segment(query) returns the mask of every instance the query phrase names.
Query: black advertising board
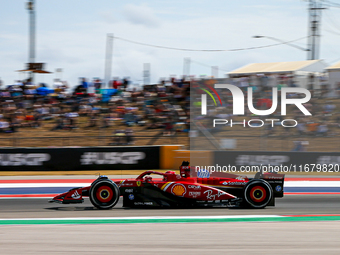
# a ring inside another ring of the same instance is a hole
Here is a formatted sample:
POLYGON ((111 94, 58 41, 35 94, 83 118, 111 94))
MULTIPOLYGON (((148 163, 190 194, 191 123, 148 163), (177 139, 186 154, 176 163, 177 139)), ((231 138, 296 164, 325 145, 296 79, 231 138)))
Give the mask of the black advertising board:
POLYGON ((22 171, 77 170, 123 170, 146 169, 159 169, 159 156, 160 146, 151 146, 137 147, 90 147, 68 148, 24 148, 0 149, 0 171, 22 171))
POLYGON ((335 172, 339 172, 340 158, 340 152, 282 152, 278 151, 276 152, 258 151, 254 152, 250 151, 214 151, 214 164, 221 166, 235 166, 239 170, 241 166, 281 166, 285 167, 284 169, 288 172, 327 172, 331 171, 335 172))

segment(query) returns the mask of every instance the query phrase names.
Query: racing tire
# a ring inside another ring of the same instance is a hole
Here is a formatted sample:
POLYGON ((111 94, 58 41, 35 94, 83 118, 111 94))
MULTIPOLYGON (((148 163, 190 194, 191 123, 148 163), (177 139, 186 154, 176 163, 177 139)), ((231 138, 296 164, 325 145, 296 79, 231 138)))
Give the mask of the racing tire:
POLYGON ((252 208, 259 209, 265 208, 268 204, 269 204, 273 197, 273 192, 272 188, 268 182, 264 180, 260 179, 258 179, 248 182, 244 188, 244 197, 246 204, 252 208))
POLYGON ((96 208, 104 210, 110 209, 116 205, 119 200, 120 194, 120 192, 118 186, 112 181, 108 179, 104 179, 100 180, 100 179, 92 183, 89 193, 89 198, 91 202, 96 208))

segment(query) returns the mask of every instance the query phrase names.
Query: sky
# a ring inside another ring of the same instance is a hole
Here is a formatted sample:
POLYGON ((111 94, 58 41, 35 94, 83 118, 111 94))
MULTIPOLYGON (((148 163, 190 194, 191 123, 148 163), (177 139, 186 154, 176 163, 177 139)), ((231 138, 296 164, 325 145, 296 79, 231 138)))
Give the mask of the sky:
MULTIPOLYGON (((36 76, 36 81, 51 84, 56 77, 66 80, 72 86, 78 85, 80 77, 86 77, 90 80, 94 77, 104 78, 105 67, 106 39, 108 33, 112 33, 117 37, 148 44, 189 49, 230 49, 255 47, 277 43, 267 38, 253 39, 253 35, 263 35, 277 38, 286 42, 308 36, 308 2, 300 0, 262 0, 254 1, 246 0, 240 1, 218 0, 160 0, 130 1, 98 0, 94 1, 74 0, 36 0, 36 62, 46 63, 46 69, 55 73, 36 76), (57 68, 62 68, 62 73, 55 72, 57 68)), ((307 52, 287 45, 282 45, 259 49, 240 51, 210 52, 198 51, 176 51, 133 44, 119 39, 113 39, 112 77, 129 77, 133 83, 143 83, 143 63, 150 63, 151 83, 157 83, 162 78, 183 75, 184 58, 191 58, 190 76, 212 75, 211 66, 219 66, 218 77, 224 77, 225 73, 250 63, 307 60, 307 52)), ((29 16, 25 6, 27 0, 0 0, 0 76, 5 84, 11 84, 15 80, 26 77, 15 70, 24 69, 28 59, 28 25, 29 16)), ((322 12, 320 56, 328 65, 340 61, 340 50, 338 43, 340 36, 340 10, 335 3, 340 4, 340 0, 334 0, 332 6, 322 12)), ((307 48, 307 38, 294 42, 298 46, 307 48)))

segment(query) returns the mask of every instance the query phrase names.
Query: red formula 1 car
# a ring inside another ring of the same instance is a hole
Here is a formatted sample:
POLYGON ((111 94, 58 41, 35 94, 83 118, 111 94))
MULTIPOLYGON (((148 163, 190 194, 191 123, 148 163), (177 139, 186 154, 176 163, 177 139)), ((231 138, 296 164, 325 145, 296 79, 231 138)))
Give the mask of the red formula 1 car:
POLYGON ((259 208, 263 208, 270 205, 275 205, 275 197, 283 197, 283 191, 284 175, 275 173, 257 173, 254 178, 227 173, 225 178, 194 178, 190 177, 190 169, 189 162, 184 161, 180 169, 180 176, 171 170, 164 173, 153 171, 147 171, 138 176, 136 179, 129 179, 115 182, 102 175, 89 186, 82 188, 75 188, 68 191, 53 198, 50 202, 55 202, 65 204, 81 203, 84 201, 83 197, 88 197, 93 205, 99 209, 110 209, 116 205, 120 197, 123 196, 123 207, 161 207, 165 208, 178 207, 183 208, 187 207, 210 206, 242 207, 259 208), (152 179, 151 174, 159 175, 162 179, 152 179))

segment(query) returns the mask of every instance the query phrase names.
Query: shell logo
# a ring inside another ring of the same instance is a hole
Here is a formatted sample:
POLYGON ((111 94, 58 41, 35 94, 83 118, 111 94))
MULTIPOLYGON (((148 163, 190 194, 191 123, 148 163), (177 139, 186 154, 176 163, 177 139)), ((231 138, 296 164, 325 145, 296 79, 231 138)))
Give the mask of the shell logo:
POLYGON ((182 197, 186 192, 186 187, 184 185, 180 184, 175 184, 172 188, 171 192, 173 193, 171 194, 175 194, 174 195, 182 197))

